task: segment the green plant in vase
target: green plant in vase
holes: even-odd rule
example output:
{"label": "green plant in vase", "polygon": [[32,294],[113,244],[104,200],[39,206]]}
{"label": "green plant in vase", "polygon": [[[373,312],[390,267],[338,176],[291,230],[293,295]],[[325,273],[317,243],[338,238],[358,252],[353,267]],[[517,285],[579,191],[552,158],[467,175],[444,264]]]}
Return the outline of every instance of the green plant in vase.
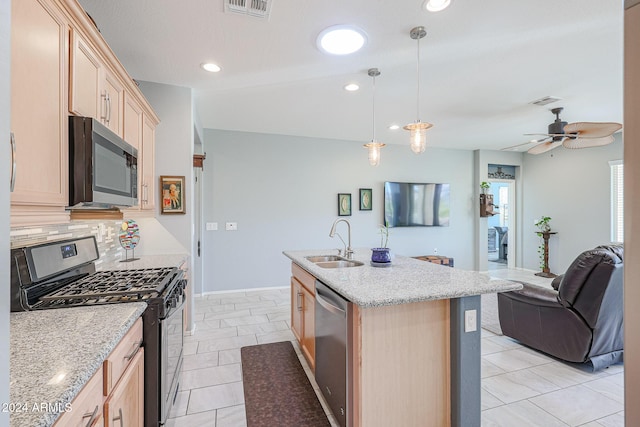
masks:
{"label": "green plant in vase", "polygon": [[482,182],[481,182],[480,186],[482,194],[486,194],[488,189],[490,188],[490,184],[488,182],[484,181]]}
{"label": "green plant in vase", "polygon": [[[540,230],[535,233],[542,239],[543,237],[543,233],[548,232],[552,229],[549,224],[551,217],[547,216],[543,216],[534,221],[534,225]],[[549,267],[545,262],[545,253],[544,240],[541,240],[541,242],[537,249],[539,257],[540,263],[540,267],[543,271]]]}
{"label": "green plant in vase", "polygon": [[391,262],[390,252],[388,247],[389,231],[389,227],[387,222],[385,220],[385,224],[380,226],[379,230],[381,241],[380,247],[376,248],[372,248],[372,253],[371,262],[379,264],[386,264]]}

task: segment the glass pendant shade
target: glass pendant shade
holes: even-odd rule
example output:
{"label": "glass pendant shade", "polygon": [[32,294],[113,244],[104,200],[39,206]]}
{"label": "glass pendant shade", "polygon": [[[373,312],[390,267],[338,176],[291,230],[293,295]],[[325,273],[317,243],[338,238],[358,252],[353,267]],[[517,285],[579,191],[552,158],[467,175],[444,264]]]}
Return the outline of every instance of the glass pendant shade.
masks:
{"label": "glass pendant shade", "polygon": [[373,85],[372,122],[373,137],[371,141],[363,146],[368,149],[368,154],[369,164],[372,166],[378,166],[380,162],[381,152],[381,148],[386,145],[377,141],[375,135],[375,78],[381,74],[377,68],[372,68],[368,70],[368,75],[373,78]]}
{"label": "glass pendant shade", "polygon": [[419,121],[419,120],[414,123],[404,126],[403,129],[410,131],[410,144],[411,148],[414,153],[419,154],[424,152],[426,148],[426,130],[432,127],[432,124],[428,123],[424,123]]}
{"label": "glass pendant shade", "polygon": [[421,122],[419,118],[420,116],[420,51],[419,42],[426,34],[424,27],[415,27],[410,32],[410,37],[415,40],[417,40],[417,103],[416,107],[418,117],[415,122],[404,126],[403,129],[410,131],[410,146],[413,152],[417,154],[423,153],[426,148],[426,131],[434,125]]}
{"label": "glass pendant shade", "polygon": [[377,166],[380,164],[381,148],[385,146],[385,144],[374,140],[369,143],[363,145],[368,149],[368,154],[369,164],[372,166]]}

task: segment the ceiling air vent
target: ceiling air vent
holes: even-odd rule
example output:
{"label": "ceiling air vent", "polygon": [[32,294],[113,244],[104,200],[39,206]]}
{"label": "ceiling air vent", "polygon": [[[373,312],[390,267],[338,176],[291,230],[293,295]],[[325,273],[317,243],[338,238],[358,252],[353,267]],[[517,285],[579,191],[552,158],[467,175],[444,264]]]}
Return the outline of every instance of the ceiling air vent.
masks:
{"label": "ceiling air vent", "polygon": [[273,0],[225,0],[225,11],[227,12],[243,14],[260,18],[268,19],[269,17],[271,6]]}
{"label": "ceiling air vent", "polygon": [[551,96],[546,96],[535,101],[531,101],[530,104],[541,106],[547,105],[554,102],[561,100],[562,99],[557,97]]}

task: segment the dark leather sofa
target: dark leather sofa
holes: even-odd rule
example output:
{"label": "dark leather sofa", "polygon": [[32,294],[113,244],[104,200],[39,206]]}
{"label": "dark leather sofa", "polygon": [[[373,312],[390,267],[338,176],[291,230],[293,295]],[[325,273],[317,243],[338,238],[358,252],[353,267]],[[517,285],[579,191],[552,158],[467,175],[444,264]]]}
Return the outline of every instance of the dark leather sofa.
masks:
{"label": "dark leather sofa", "polygon": [[568,362],[589,363],[596,371],[623,360],[623,245],[601,245],[584,252],[577,257],[564,274],[554,279],[550,289],[524,283],[521,290],[498,294],[499,321],[504,334],[517,340],[528,346]]}

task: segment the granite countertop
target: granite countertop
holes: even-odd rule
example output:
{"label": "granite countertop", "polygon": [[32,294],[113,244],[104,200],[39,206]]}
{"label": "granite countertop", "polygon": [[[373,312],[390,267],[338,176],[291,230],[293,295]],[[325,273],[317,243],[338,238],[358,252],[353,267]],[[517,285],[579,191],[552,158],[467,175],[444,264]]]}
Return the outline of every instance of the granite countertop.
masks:
{"label": "granite countertop", "polygon": [[350,301],[362,307],[370,307],[403,304],[428,300],[447,299],[522,289],[522,284],[500,279],[493,279],[485,274],[448,267],[408,257],[396,255],[393,259],[390,267],[373,267],[370,262],[371,256],[371,249],[355,249],[353,260],[364,262],[364,266],[344,268],[322,268],[307,260],[306,256],[336,254],[336,250],[308,250],[286,251],[282,253],[295,263]]}
{"label": "granite countertop", "polygon": [[127,262],[120,262],[120,260],[106,262],[96,261],[96,270],[100,271],[111,270],[123,270],[140,269],[164,267],[178,267],[183,263],[188,260],[189,256],[188,254],[170,254],[166,255],[146,255],[140,256],[138,260]]}
{"label": "granite countertop", "polygon": [[51,426],[84,385],[88,381],[146,308],[146,303],[128,303],[31,311],[10,314],[10,400],[8,409],[10,413],[10,426],[15,427],[32,427]]}

